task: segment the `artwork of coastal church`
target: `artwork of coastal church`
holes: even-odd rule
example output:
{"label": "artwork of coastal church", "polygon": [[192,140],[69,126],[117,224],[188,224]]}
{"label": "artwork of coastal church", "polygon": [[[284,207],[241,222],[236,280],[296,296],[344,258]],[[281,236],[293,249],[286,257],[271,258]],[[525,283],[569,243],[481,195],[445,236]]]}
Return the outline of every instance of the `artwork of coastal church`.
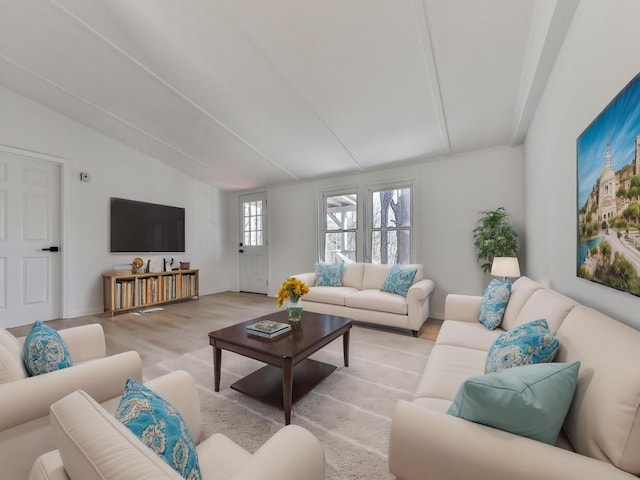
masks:
{"label": "artwork of coastal church", "polygon": [[577,275],[583,278],[640,296],[640,76],[637,75],[611,102],[577,139],[578,187],[578,224]]}

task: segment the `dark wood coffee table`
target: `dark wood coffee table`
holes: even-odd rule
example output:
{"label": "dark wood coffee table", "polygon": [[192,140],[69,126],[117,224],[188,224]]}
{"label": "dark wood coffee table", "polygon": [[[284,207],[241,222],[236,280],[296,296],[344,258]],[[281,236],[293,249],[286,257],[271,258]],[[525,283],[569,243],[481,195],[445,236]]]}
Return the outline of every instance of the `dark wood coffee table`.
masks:
{"label": "dark wood coffee table", "polygon": [[308,357],[338,337],[343,336],[343,351],[345,368],[349,363],[349,336],[352,325],[352,319],[335,316],[304,312],[301,322],[292,325],[292,331],[270,339],[248,334],[245,327],[262,320],[269,320],[287,323],[287,311],[281,311],[208,333],[210,344],[213,348],[215,391],[219,391],[220,383],[222,350],[227,350],[268,364],[231,385],[233,389],[285,410],[285,424],[290,424],[292,404],[309,392],[318,384],[335,370],[336,366],[313,360]]}

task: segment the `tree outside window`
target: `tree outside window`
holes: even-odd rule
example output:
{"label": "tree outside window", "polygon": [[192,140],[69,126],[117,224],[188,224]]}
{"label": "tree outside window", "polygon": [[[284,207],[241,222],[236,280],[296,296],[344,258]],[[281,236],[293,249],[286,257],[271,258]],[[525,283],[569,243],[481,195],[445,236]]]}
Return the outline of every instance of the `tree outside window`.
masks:
{"label": "tree outside window", "polygon": [[373,190],[372,195],[371,262],[385,264],[406,264],[411,262],[411,188],[406,186],[401,188],[392,188],[381,190]]}

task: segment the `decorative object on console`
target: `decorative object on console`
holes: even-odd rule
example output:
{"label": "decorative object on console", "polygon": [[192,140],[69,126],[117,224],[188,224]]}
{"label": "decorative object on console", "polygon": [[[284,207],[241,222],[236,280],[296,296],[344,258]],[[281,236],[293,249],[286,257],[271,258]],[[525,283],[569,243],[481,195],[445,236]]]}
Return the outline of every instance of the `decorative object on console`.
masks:
{"label": "decorative object on console", "polygon": [[134,379],[128,379],[125,385],[125,389],[116,411],[115,418],[122,423],[148,447],[164,460],[185,479],[202,479],[195,445],[189,429],[179,411],[162,397]]}
{"label": "decorative object on console", "polygon": [[456,396],[447,413],[461,418],[554,445],[573,399],[580,363],[576,361],[571,363],[553,363],[525,365],[494,373],[468,378],[461,385]]}
{"label": "decorative object on console", "polygon": [[40,321],[36,321],[30,331],[25,340],[23,348],[23,358],[25,366],[29,375],[34,376],[70,367],[72,366],[72,358],[64,341],[58,332],[49,326],[44,324]]}
{"label": "decorative object on console", "polygon": [[289,277],[282,284],[278,291],[277,298],[277,306],[280,307],[284,304],[284,300],[288,300],[287,309],[288,317],[289,321],[294,322],[300,321],[303,313],[303,307],[301,297],[309,292],[309,288],[306,283],[294,277]]}
{"label": "decorative object on console", "polygon": [[543,318],[516,327],[499,335],[488,350],[485,366],[485,373],[497,372],[522,365],[553,362],[559,347],[559,340],[550,332],[547,321]]}
{"label": "decorative object on console", "polygon": [[182,270],[189,270],[190,268],[190,262],[186,262],[180,261],[179,264],[180,265],[179,269]]}
{"label": "decorative object on console", "polygon": [[406,298],[410,287],[412,286],[417,270],[416,268],[407,268],[400,265],[393,265],[389,271],[385,280],[380,290],[384,292],[392,293],[401,295]]}
{"label": "decorative object on console", "polygon": [[504,281],[508,278],[520,277],[520,270],[519,263],[517,257],[494,257],[492,264],[491,271],[490,275],[500,277],[500,275]]}
{"label": "decorative object on console", "polygon": [[131,272],[132,274],[143,273],[140,269],[143,267],[144,263],[142,259],[138,257],[137,257],[133,259],[131,266]]}
{"label": "decorative object on console", "polygon": [[510,281],[504,281],[493,279],[489,284],[485,290],[480,308],[478,320],[482,324],[489,330],[494,330],[501,324],[511,291],[512,285]]}
{"label": "decorative object on console", "polygon": [[342,286],[342,278],[344,267],[344,263],[325,264],[321,263],[315,263],[316,281],[315,286],[327,286],[338,287]]}
{"label": "decorative object on console", "polygon": [[473,231],[474,244],[477,252],[477,261],[483,261],[481,268],[485,274],[490,271],[494,257],[500,257],[515,256],[517,252],[517,238],[518,234],[509,222],[509,215],[502,206],[493,211],[485,211],[481,212],[482,216],[478,224]]}

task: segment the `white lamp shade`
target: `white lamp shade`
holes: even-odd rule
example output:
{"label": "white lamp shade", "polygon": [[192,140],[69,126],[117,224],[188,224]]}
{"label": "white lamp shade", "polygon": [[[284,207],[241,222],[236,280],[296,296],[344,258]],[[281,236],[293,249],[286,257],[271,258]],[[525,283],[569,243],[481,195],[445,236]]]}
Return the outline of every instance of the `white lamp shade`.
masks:
{"label": "white lamp shade", "polygon": [[520,272],[519,263],[517,257],[494,257],[491,270],[491,276],[512,277],[520,277]]}

